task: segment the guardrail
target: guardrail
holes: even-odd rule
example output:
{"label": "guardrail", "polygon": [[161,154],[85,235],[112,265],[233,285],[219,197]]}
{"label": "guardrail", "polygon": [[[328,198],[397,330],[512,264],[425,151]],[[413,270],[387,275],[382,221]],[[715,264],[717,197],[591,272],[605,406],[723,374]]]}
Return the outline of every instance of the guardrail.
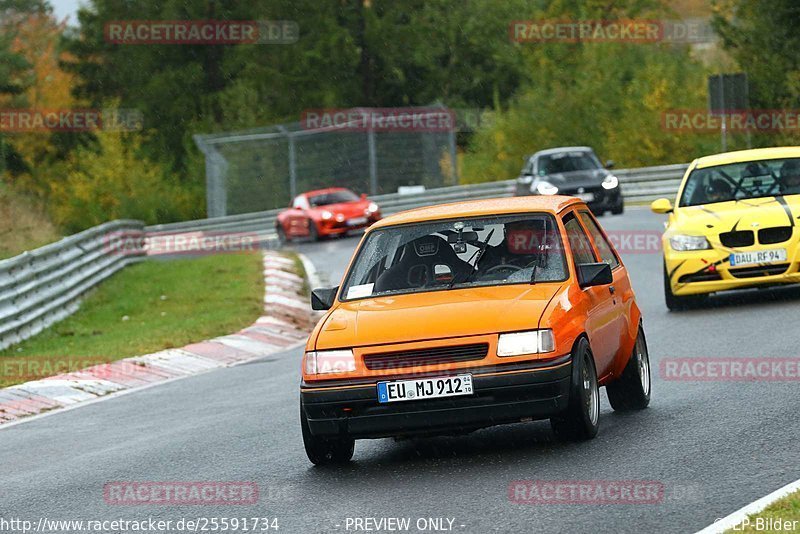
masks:
{"label": "guardrail", "polygon": [[76,311],[84,294],[114,273],[133,262],[141,260],[144,253],[144,223],[132,220],[119,220],[106,223],[65,238],[59,241],[0,262],[0,350],[28,338]]}
{"label": "guardrail", "polygon": [[[391,193],[371,197],[381,208],[382,213],[386,215],[409,209],[441,203],[509,196],[514,194],[515,180],[500,181],[453,186],[431,189],[420,193],[410,194]],[[281,210],[268,210],[268,211],[150,226],[146,228],[149,236],[154,234],[167,235],[191,232],[223,233],[228,232],[255,232],[262,236],[266,248],[277,246],[277,242],[274,232],[275,218]],[[641,202],[650,201],[663,196],[674,196],[688,164],[669,165],[630,169],[621,169],[613,171],[619,178],[622,184],[624,197],[629,202]]]}

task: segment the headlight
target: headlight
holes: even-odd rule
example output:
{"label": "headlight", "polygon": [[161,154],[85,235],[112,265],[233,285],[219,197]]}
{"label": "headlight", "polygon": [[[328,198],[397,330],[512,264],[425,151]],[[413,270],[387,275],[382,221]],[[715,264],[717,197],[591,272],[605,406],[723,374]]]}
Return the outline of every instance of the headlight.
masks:
{"label": "headlight", "polygon": [[367,212],[372,213],[377,212],[379,209],[378,205],[376,203],[372,202],[368,205],[367,210]]}
{"label": "headlight", "polygon": [[355,358],[352,350],[331,350],[329,351],[314,351],[305,353],[305,373],[318,375],[351,372],[355,370]]}
{"label": "headlight", "polygon": [[558,193],[558,188],[552,184],[546,181],[542,181],[537,184],[537,192],[542,195],[554,195]]}
{"label": "headlight", "polygon": [[332,218],[333,214],[330,212],[326,210],[327,211],[323,211],[321,214],[322,219],[327,220]]}
{"label": "headlight", "polygon": [[555,350],[555,343],[552,329],[505,334],[501,334],[498,339],[497,354],[499,357],[503,357],[552,352]]}
{"label": "headlight", "polygon": [[605,177],[601,185],[605,189],[613,189],[619,186],[619,179],[614,175],[610,174]]}
{"label": "headlight", "polygon": [[670,243],[673,250],[678,251],[706,250],[712,248],[706,238],[702,236],[694,236],[677,234],[669,238]]}

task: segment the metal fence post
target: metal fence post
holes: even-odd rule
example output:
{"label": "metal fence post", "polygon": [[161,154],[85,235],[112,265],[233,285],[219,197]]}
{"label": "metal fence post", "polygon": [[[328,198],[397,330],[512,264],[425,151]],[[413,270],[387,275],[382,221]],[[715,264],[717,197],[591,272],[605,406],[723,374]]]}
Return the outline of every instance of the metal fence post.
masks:
{"label": "metal fence post", "polygon": [[449,149],[451,162],[451,185],[456,185],[459,183],[457,163],[456,135],[455,131],[455,126],[450,130],[448,134]]}
{"label": "metal fence post", "polygon": [[369,163],[370,185],[370,194],[374,195],[378,194],[377,158],[376,154],[375,131],[370,127],[367,133]]}
{"label": "metal fence post", "polygon": [[292,201],[297,195],[297,186],[296,163],[295,143],[294,136],[290,133],[287,132],[288,144],[289,171],[290,191],[290,196]]}

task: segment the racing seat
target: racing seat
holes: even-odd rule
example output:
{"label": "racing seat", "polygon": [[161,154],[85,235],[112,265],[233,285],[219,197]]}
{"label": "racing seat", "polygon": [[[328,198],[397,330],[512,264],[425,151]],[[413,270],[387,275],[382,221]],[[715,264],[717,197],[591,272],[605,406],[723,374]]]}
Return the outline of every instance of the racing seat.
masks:
{"label": "racing seat", "polygon": [[399,262],[382,273],[375,282],[375,292],[391,291],[416,288],[431,285],[436,282],[435,267],[443,265],[449,268],[453,276],[459,278],[463,277],[473,269],[469,263],[460,259],[445,239],[435,235],[427,235],[406,243],[403,247]]}

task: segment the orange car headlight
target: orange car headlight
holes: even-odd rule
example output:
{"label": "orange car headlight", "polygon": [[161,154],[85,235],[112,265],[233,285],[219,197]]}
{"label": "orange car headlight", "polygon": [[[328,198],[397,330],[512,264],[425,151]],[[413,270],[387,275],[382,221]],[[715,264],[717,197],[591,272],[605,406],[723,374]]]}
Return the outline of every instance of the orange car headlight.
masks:
{"label": "orange car headlight", "polygon": [[347,350],[313,351],[305,353],[305,373],[310,375],[315,374],[319,375],[324,374],[347,373],[355,370],[355,359],[353,351],[349,349]]}
{"label": "orange car headlight", "polygon": [[549,329],[505,334],[500,334],[497,347],[497,356],[502,357],[518,356],[520,355],[553,352],[555,349],[555,343],[553,331]]}

